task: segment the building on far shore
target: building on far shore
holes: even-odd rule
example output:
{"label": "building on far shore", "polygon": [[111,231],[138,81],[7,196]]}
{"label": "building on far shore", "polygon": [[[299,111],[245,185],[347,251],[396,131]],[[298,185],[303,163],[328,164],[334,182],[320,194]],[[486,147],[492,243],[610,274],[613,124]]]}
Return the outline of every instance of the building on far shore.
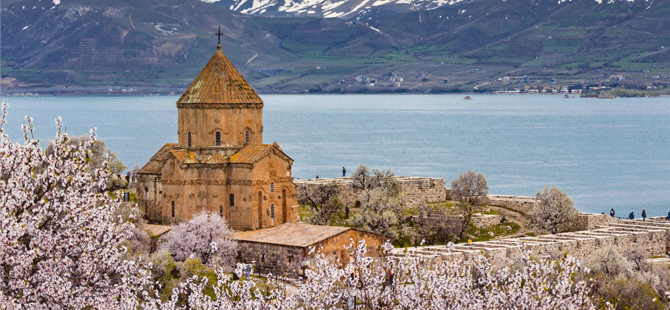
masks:
{"label": "building on far shore", "polygon": [[294,161],[276,144],[263,144],[263,132],[262,113],[264,103],[225,56],[219,43],[213,56],[177,102],[178,114],[178,143],[167,143],[138,171],[138,203],[152,223],[172,224],[187,220],[202,209],[223,215],[234,230],[254,230],[298,221],[296,186],[293,182],[291,167]]}

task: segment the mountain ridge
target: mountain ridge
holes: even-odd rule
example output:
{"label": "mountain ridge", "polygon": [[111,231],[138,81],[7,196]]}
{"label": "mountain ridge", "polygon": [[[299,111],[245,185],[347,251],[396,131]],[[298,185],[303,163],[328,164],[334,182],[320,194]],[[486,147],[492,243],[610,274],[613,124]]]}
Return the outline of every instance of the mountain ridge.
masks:
{"label": "mountain ridge", "polygon": [[258,16],[271,17],[312,17],[339,18],[355,20],[367,20],[377,17],[409,12],[433,9],[447,5],[454,5],[465,0],[305,0],[299,1],[283,0],[203,0],[209,3],[213,3],[241,13]]}
{"label": "mountain ridge", "polygon": [[[334,18],[270,18],[245,15],[213,4],[195,0],[107,0],[103,2],[88,0],[63,0],[58,4],[36,0],[16,0],[2,3],[2,88],[5,93],[66,91],[83,87],[115,93],[119,89],[159,89],[163,92],[173,92],[186,87],[214,51],[215,31],[220,24],[224,33],[223,49],[231,61],[259,93],[291,93],[309,91],[349,92],[456,91],[511,89],[530,85],[551,86],[553,80],[563,84],[603,84],[612,76],[624,74],[635,88],[664,81],[663,77],[669,75],[670,17],[670,0],[640,1],[619,1],[601,4],[592,0],[562,2],[542,0],[476,1],[433,9],[378,17],[367,21],[359,21]],[[530,76],[530,84],[516,84],[523,75]]]}

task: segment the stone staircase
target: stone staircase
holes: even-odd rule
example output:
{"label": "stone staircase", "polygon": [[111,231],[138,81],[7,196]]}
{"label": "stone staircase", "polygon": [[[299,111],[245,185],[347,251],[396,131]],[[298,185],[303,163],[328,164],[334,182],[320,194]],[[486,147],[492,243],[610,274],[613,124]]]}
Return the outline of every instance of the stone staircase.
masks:
{"label": "stone staircase", "polygon": [[610,246],[622,251],[635,248],[645,251],[649,257],[664,255],[670,243],[670,222],[666,222],[664,217],[649,218],[645,221],[639,220],[622,220],[610,221],[601,225],[595,225],[594,229],[550,235],[545,235],[530,237],[524,236],[520,237],[499,239],[483,242],[461,243],[461,244],[399,248],[393,250],[392,255],[397,256],[409,255],[414,256],[451,258],[458,259],[480,254],[491,259],[495,262],[503,262],[510,258],[520,255],[523,245],[529,250],[533,256],[548,256],[561,255],[567,251],[572,256],[582,259],[586,259],[597,249]]}

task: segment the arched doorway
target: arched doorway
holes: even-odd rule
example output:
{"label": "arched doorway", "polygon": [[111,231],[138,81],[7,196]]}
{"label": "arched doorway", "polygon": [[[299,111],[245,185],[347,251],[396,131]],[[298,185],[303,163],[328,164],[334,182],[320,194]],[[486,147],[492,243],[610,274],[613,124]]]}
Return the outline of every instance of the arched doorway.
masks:
{"label": "arched doorway", "polygon": [[287,221],[287,207],[286,196],[287,192],[286,189],[283,189],[282,192],[282,209],[283,223],[286,223]]}

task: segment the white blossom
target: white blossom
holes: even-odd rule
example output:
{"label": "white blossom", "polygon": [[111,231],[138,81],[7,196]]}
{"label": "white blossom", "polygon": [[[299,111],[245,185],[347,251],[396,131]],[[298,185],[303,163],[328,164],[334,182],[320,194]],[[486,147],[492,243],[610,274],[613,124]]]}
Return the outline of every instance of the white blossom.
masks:
{"label": "white blossom", "polygon": [[234,258],[234,254],[236,247],[236,243],[230,239],[234,233],[229,227],[225,219],[218,214],[203,211],[193,216],[189,221],[181,223],[173,228],[168,234],[164,243],[161,248],[166,249],[173,254],[175,260],[182,261],[190,257],[198,257],[204,264],[208,264],[212,259],[214,263],[223,264],[230,264]]}
{"label": "white blossom", "polygon": [[[91,151],[92,139],[79,146],[66,145],[67,135],[61,133],[60,117],[57,122],[58,133],[53,143],[53,152],[49,154],[43,151],[31,132],[33,125],[24,125],[26,141],[22,144],[12,144],[1,126],[0,151],[0,309],[70,309],[97,308],[123,308],[136,302],[135,293],[148,277],[131,261],[124,260],[125,248],[119,247],[119,243],[129,236],[132,225],[115,222],[111,215],[119,203],[104,192],[107,169],[87,171],[86,167]],[[7,104],[3,104],[3,125],[7,114]]]}
{"label": "white blossom", "polygon": [[[259,289],[253,280],[245,280],[243,276],[244,264],[239,264],[236,272],[241,280],[234,281],[219,268],[218,281],[214,288],[215,298],[211,298],[202,293],[208,279],[192,278],[182,284],[169,301],[164,303],[154,299],[143,305],[147,309],[350,309],[355,304],[356,309],[571,309],[597,309],[589,296],[589,283],[573,279],[580,269],[577,259],[565,257],[557,261],[531,259],[525,250],[518,268],[506,267],[495,271],[488,259],[480,256],[465,260],[436,257],[431,258],[410,256],[396,257],[388,256],[378,259],[366,256],[367,246],[362,242],[350,248],[351,260],[346,264],[333,263],[324,256],[318,254],[306,272],[307,279],[298,288],[295,294],[287,294],[286,288],[280,283],[271,289]],[[387,254],[391,246],[387,242],[384,246]]]}

